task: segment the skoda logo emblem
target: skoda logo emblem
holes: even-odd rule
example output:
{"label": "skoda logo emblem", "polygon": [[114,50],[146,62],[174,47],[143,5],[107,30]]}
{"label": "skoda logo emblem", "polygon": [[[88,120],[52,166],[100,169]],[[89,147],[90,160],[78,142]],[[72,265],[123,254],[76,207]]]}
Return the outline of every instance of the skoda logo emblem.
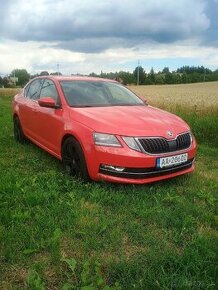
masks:
{"label": "skoda logo emblem", "polygon": [[172,131],[167,131],[167,135],[170,137],[174,136],[173,135]]}

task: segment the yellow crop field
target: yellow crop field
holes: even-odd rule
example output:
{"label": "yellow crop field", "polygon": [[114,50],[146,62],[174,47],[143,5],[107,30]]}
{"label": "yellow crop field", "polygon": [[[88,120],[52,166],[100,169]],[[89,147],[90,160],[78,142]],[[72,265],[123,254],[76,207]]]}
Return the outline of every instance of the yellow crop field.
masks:
{"label": "yellow crop field", "polygon": [[129,86],[130,89],[138,95],[143,97],[147,100],[149,104],[166,109],[172,111],[179,107],[185,109],[189,111],[194,110],[200,113],[205,113],[218,111],[218,82],[206,82],[204,83],[185,84],[167,85],[161,85],[139,86]]}
{"label": "yellow crop field", "polygon": [[14,88],[0,88],[0,97],[3,96],[12,96],[16,94],[18,92],[19,92],[20,89]]}

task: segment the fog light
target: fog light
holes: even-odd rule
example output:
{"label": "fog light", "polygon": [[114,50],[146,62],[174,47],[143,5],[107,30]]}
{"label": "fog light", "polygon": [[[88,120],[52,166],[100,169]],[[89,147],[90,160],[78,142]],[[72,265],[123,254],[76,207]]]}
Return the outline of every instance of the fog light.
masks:
{"label": "fog light", "polygon": [[118,172],[122,172],[126,169],[124,167],[114,166],[113,165],[101,164],[100,169],[114,171]]}

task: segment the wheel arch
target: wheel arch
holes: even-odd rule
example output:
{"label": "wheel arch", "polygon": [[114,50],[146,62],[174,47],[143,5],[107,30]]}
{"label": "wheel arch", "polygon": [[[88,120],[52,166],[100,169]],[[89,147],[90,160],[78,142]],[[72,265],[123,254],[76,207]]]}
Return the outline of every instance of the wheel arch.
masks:
{"label": "wheel arch", "polygon": [[63,145],[66,140],[71,137],[73,138],[79,143],[83,150],[84,152],[83,146],[80,141],[74,134],[70,133],[66,133],[62,138],[61,143],[61,159],[62,157],[62,151]]}
{"label": "wheel arch", "polygon": [[60,159],[62,160],[63,149],[63,145],[66,140],[70,137],[74,138],[79,144],[81,147],[86,163],[89,174],[91,176],[92,167],[90,164],[92,163],[93,155],[93,144],[92,133],[91,129],[86,126],[83,125],[79,123],[79,128],[71,128],[70,130],[66,130],[60,139]]}
{"label": "wheel arch", "polygon": [[70,138],[68,137],[73,137],[80,145],[83,150],[85,156],[85,144],[86,142],[89,138],[87,134],[86,133],[82,134],[80,134],[84,131],[82,129],[87,127],[84,126],[82,127],[81,127],[77,130],[69,130],[65,131],[61,139],[61,144],[60,142],[61,149],[62,151],[62,147],[66,139]]}
{"label": "wheel arch", "polygon": [[15,112],[13,114],[13,121],[15,118],[19,118],[18,114]]}
{"label": "wheel arch", "polygon": [[[80,139],[75,136],[75,135],[70,133],[66,133],[63,137],[62,139],[61,146],[61,159],[63,162],[63,150],[65,141],[71,138],[72,142],[74,139],[75,143],[75,148],[78,148],[79,145],[79,151],[78,153],[81,154],[82,154],[82,156],[80,155],[82,158],[82,163],[84,166],[83,172],[85,172],[85,174],[83,178],[84,179],[87,181],[90,180],[89,169],[88,170],[87,158],[86,153],[83,147],[83,145],[80,140]],[[77,144],[78,142],[78,146]]]}

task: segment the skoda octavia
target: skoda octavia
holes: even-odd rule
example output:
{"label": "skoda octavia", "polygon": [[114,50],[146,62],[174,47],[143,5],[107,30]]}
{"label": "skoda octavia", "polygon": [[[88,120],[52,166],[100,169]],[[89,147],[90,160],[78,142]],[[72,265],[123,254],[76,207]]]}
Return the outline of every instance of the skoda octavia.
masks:
{"label": "skoda octavia", "polygon": [[79,176],[85,180],[91,179],[97,181],[101,180],[124,183],[147,183],[161,180],[192,172],[194,168],[194,163],[196,151],[196,141],[190,130],[189,126],[180,118],[168,112],[152,107],[124,86],[115,81],[96,78],[82,77],[45,76],[47,77],[38,77],[30,81],[19,94],[15,96],[12,104],[13,110],[14,135],[16,140],[23,143],[28,139],[62,161],[67,172],[72,175]]}

